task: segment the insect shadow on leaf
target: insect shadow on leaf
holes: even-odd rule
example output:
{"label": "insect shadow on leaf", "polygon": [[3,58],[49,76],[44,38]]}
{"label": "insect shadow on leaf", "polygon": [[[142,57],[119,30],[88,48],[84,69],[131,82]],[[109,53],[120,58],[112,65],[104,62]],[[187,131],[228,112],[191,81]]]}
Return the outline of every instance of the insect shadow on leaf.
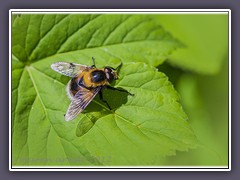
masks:
{"label": "insect shadow on leaf", "polygon": [[[128,94],[127,94],[123,92],[115,91],[107,89],[104,89],[103,94],[104,100],[105,100],[110,103],[109,104],[112,110],[111,110],[100,100],[99,96],[96,96],[93,101],[89,104],[88,108],[87,108],[83,111],[81,120],[80,120],[76,129],[76,136],[80,137],[85,134],[93,127],[96,122],[105,116],[109,115],[114,113],[114,111],[124,104],[126,104],[128,100]],[[119,88],[117,89],[121,89],[123,88]]]}

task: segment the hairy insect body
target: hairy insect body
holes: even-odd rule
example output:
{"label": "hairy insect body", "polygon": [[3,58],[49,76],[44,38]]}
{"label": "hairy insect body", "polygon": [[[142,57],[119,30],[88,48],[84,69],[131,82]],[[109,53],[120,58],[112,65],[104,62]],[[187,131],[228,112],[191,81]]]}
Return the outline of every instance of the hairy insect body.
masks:
{"label": "hairy insect body", "polygon": [[63,62],[57,62],[51,65],[51,68],[57,72],[72,78],[69,82],[66,89],[67,94],[71,101],[70,105],[65,116],[66,121],[69,121],[73,119],[84,110],[97,94],[99,94],[100,100],[104,102],[108,107],[111,111],[111,109],[109,105],[106,100],[103,99],[102,91],[104,88],[108,88],[114,90],[125,92],[132,96],[134,95],[125,90],[116,88],[109,86],[112,81],[119,79],[116,70],[122,65],[120,65],[115,69],[111,67],[107,66],[103,68],[96,68],[94,60],[93,58],[93,66],[87,66],[79,64]]}
{"label": "hairy insect body", "polygon": [[67,87],[67,92],[70,90],[71,93],[69,95],[71,96],[69,97],[71,100],[80,89],[82,87],[89,89],[96,88],[96,87],[109,85],[109,83],[107,79],[103,69],[87,69],[84,71],[76,77],[72,78]]}
{"label": "hairy insect body", "polygon": [[91,88],[95,87],[109,85],[108,79],[107,79],[105,74],[104,69],[91,69],[87,71],[82,73],[82,74],[79,80],[80,80],[81,83],[84,83],[82,84],[78,84],[81,85],[85,85],[83,86]]}

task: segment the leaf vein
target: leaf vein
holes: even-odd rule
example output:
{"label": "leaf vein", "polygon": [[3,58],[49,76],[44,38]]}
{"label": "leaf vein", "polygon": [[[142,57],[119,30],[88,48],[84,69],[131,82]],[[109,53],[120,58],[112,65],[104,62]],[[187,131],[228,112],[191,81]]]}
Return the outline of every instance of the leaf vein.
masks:
{"label": "leaf vein", "polygon": [[59,21],[52,26],[48,31],[48,32],[43,35],[43,37],[40,37],[42,38],[38,40],[38,41],[30,53],[30,56],[32,56],[32,55],[36,49],[39,45],[45,38],[52,30],[55,26],[61,23],[64,19],[68,17],[69,16],[66,16],[64,17]]}
{"label": "leaf vein", "polygon": [[179,139],[177,139],[173,137],[171,137],[166,134],[161,133],[159,132],[148,128],[142,127],[142,129],[144,129],[153,133],[161,135],[166,137],[171,141],[175,143],[179,142],[184,144],[188,146],[188,145],[190,145],[185,142]]}
{"label": "leaf vein", "polygon": [[[143,23],[149,22],[150,19],[148,18],[144,20],[139,22],[134,26],[129,30],[131,31],[127,31],[129,32],[122,38],[122,42],[125,42],[126,41],[126,37],[127,39],[130,33],[131,34],[133,31],[138,29],[140,25],[145,24]],[[133,15],[132,17],[134,17]]]}
{"label": "leaf vein", "polygon": [[[39,92],[36,85],[34,80],[32,76],[29,68],[31,67],[26,67],[27,71],[29,74],[30,78],[33,83],[35,90],[37,94],[36,96],[39,98],[40,102],[41,103],[44,110],[44,112],[46,116],[46,118],[50,119],[48,118],[48,116],[47,109],[44,104],[40,96],[39,97]],[[50,120],[49,121],[51,125],[51,127],[53,127],[54,130],[58,136],[58,137],[67,141],[65,138],[61,137],[53,125],[52,125]],[[63,148],[65,152],[64,145],[63,147]],[[81,153],[80,150],[79,152]],[[73,144],[72,142],[71,144]]]}
{"label": "leaf vein", "polygon": [[[59,47],[57,51],[56,49],[56,54],[60,53],[61,49],[70,38],[74,36],[77,32],[81,30],[85,27],[87,26],[85,25],[87,25],[91,22],[99,17],[99,16],[94,17],[92,20],[91,18],[80,27],[75,30],[77,31],[72,32],[72,35],[71,33],[69,37],[68,35]],[[89,38],[88,43],[87,41],[87,45],[91,39],[92,38]],[[86,45],[83,47],[86,48]],[[92,36],[88,36],[90,37],[91,37]]]}
{"label": "leaf vein", "polygon": [[122,133],[129,141],[130,142],[137,147],[137,146],[134,142],[127,134],[123,132],[121,128],[119,126],[117,122],[116,118],[114,118],[114,123],[115,121],[116,126]]}
{"label": "leaf vein", "polygon": [[132,16],[127,16],[127,18],[123,20],[121,20],[121,22],[115,26],[112,30],[107,36],[107,38],[105,38],[105,40],[100,44],[105,45],[106,45],[106,43],[117,30],[120,26],[121,28],[121,25],[124,25],[127,19],[128,19]]}
{"label": "leaf vein", "polygon": [[106,140],[109,144],[112,148],[113,146],[106,136],[105,135],[97,124],[94,125],[96,126],[98,130]]}

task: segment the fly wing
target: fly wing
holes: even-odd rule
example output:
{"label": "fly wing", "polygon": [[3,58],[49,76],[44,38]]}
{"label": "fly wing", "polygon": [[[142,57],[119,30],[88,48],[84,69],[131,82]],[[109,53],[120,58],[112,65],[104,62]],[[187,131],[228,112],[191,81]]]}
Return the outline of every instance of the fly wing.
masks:
{"label": "fly wing", "polygon": [[68,121],[72,120],[83,111],[101,89],[101,87],[98,87],[91,90],[81,87],[79,91],[77,92],[72,100],[72,101],[70,105],[65,116],[65,120]]}
{"label": "fly wing", "polygon": [[51,65],[51,68],[55,71],[66,76],[73,77],[75,77],[80,73],[87,68],[89,67],[84,65],[79,64],[64,62],[56,62]]}

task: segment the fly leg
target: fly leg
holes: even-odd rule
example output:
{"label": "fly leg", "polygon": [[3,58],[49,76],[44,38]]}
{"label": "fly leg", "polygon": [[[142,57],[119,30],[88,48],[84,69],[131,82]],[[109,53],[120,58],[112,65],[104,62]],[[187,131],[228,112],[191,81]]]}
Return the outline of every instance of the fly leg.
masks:
{"label": "fly leg", "polygon": [[99,96],[100,100],[106,104],[108,107],[110,111],[111,109],[111,108],[106,100],[103,99],[103,97],[102,90],[99,91]]}
{"label": "fly leg", "polygon": [[120,64],[121,65],[119,65],[115,68],[110,67],[112,68],[112,69],[116,71],[117,69],[117,72],[122,65],[122,61]]}
{"label": "fly leg", "polygon": [[132,96],[133,96],[135,95],[131,93],[126,90],[122,89],[115,88],[110,86],[106,86],[106,88],[113,90],[117,90],[118,91],[127,93]]}

